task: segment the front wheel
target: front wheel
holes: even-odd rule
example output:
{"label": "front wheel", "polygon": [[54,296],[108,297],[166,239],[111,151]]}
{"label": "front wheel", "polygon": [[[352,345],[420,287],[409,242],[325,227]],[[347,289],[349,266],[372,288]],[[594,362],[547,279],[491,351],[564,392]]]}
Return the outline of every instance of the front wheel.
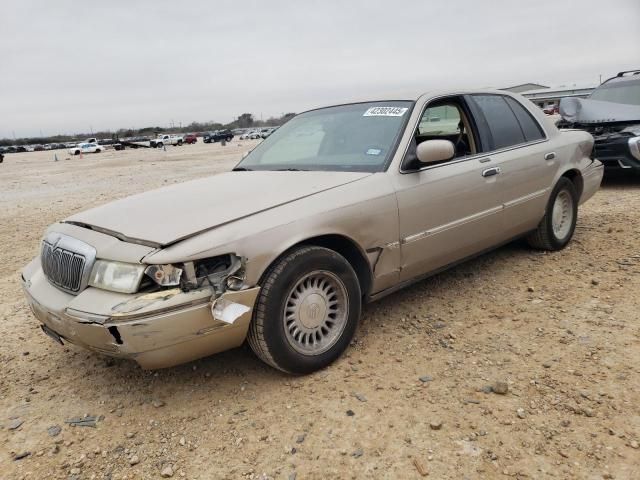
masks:
{"label": "front wheel", "polygon": [[545,215],[535,231],[530,234],[527,238],[529,245],[535,248],[545,250],[554,251],[563,249],[570,241],[574,233],[577,219],[578,205],[578,195],[574,184],[567,177],[561,177],[552,192],[546,210]]}
{"label": "front wheel", "polygon": [[350,264],[340,255],[332,250],[315,246],[307,246],[294,249],[279,259],[267,272],[261,282],[262,288],[258,297],[248,335],[248,343],[259,358],[268,364],[285,372],[296,374],[306,374],[327,366],[339,357],[349,344],[356,330],[361,311],[361,289],[356,275]]}

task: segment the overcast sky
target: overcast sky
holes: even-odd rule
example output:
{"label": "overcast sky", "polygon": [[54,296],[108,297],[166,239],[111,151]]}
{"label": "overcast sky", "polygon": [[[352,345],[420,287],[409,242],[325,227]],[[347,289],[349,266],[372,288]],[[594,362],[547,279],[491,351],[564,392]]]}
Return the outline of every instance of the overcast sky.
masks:
{"label": "overcast sky", "polygon": [[597,82],[600,74],[605,78],[625,69],[640,68],[640,0],[633,0],[521,1],[434,0],[208,1],[120,0],[98,1],[3,0],[0,21],[0,137],[46,135],[134,127],[215,120],[227,123],[245,111],[268,117],[338,102],[376,98],[404,98],[429,89],[466,86],[503,87],[531,81],[549,85],[578,82]]}

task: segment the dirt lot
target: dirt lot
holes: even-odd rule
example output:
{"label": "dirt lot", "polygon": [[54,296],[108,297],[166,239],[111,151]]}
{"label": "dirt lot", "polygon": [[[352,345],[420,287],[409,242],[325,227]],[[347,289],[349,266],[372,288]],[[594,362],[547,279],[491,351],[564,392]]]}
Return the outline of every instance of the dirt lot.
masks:
{"label": "dirt lot", "polygon": [[[54,343],[41,332],[22,297],[18,272],[37,252],[44,227],[79,210],[171,182],[181,182],[231,168],[247,146],[198,145],[157,150],[111,152],[70,159],[61,151],[56,163],[51,152],[8,155],[0,168],[0,323],[0,478],[85,478],[108,479],[161,478],[161,474],[190,479],[234,478],[321,479],[365,478],[418,479],[422,467],[432,479],[527,478],[639,479],[640,467],[640,180],[609,179],[595,198],[581,209],[577,233],[569,248],[553,255],[533,251],[517,242],[366,307],[358,336],[343,358],[328,369],[306,377],[288,377],[260,363],[246,347],[171,369],[149,373],[132,364]],[[70,427],[65,420],[86,415],[98,415],[97,427]],[[506,395],[489,391],[503,388],[508,386]]]}

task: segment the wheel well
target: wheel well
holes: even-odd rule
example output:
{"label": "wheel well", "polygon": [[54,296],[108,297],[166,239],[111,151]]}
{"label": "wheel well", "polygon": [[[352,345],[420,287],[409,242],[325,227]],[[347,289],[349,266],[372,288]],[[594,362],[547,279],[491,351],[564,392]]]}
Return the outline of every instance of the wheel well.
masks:
{"label": "wheel well", "polygon": [[583,179],[581,173],[577,170],[573,169],[563,173],[562,177],[568,178],[574,185],[578,194],[578,198],[582,197],[583,187]]}
{"label": "wheel well", "polygon": [[354,241],[344,236],[336,234],[330,234],[307,239],[293,246],[308,245],[318,246],[330,249],[342,255],[350,264],[354,270],[358,278],[361,288],[362,295],[366,297],[369,294],[372,283],[372,274],[369,262],[366,257]]}

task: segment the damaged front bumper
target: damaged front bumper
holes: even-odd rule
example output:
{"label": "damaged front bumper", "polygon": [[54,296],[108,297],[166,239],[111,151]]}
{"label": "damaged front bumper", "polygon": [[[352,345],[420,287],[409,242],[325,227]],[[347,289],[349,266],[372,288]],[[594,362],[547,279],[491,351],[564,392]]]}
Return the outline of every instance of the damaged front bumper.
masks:
{"label": "damaged front bumper", "polygon": [[23,271],[23,290],[35,316],[43,325],[43,331],[56,339],[69,342],[106,355],[135,360],[142,368],[153,369],[173,366],[239,346],[243,343],[251,320],[254,304],[260,289],[256,287],[237,291],[228,290],[215,298],[213,288],[208,287],[186,292],[178,288],[143,294],[122,294],[89,287],[76,296],[63,292],[49,283],[40,266],[40,258],[35,258]]}
{"label": "damaged front bumper", "polygon": [[594,136],[595,140],[594,151],[596,156],[604,165],[608,169],[631,169],[640,170],[640,137],[631,137],[628,135],[614,134],[608,135]]}

